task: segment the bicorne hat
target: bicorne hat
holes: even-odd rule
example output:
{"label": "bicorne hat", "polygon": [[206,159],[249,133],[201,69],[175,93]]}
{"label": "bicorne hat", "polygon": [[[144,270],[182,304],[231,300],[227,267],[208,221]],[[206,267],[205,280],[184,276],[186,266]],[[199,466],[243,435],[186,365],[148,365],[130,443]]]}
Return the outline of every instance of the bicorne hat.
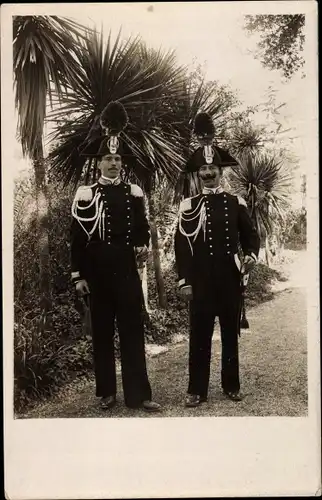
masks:
{"label": "bicorne hat", "polygon": [[200,145],[191,155],[187,161],[185,170],[189,173],[197,172],[200,168],[202,166],[206,164],[218,166],[222,168],[227,167],[237,166],[238,162],[229,154],[230,153],[214,144],[215,128],[211,116],[205,112],[197,113],[194,123],[193,133],[194,133]]}

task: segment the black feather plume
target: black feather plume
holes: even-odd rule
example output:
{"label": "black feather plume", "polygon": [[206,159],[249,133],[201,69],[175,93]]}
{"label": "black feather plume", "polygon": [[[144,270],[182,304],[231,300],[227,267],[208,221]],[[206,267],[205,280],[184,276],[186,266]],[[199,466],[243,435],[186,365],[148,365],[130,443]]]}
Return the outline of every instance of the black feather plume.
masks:
{"label": "black feather plume", "polygon": [[201,112],[196,115],[194,123],[194,132],[196,136],[200,136],[204,137],[205,136],[213,138],[215,133],[215,128],[211,117],[208,113],[204,112]]}
{"label": "black feather plume", "polygon": [[100,123],[102,128],[108,129],[108,133],[111,135],[115,135],[120,133],[127,126],[128,122],[128,116],[126,111],[123,105],[120,102],[116,101],[115,102],[111,102],[105,107],[100,116]]}

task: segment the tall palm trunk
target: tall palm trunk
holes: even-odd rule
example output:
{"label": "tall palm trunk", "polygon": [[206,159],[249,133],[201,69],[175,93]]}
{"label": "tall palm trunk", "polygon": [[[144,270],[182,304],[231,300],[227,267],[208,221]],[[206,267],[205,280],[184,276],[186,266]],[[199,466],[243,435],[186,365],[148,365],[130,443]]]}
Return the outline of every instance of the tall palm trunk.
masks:
{"label": "tall palm trunk", "polygon": [[265,239],[265,262],[268,267],[270,267],[271,261],[271,254],[270,250],[268,234],[266,232],[264,237]]}
{"label": "tall palm trunk", "polygon": [[153,197],[153,193],[149,190],[147,194],[148,205],[149,211],[149,219],[151,235],[152,255],[154,269],[158,296],[159,306],[164,309],[168,308],[167,307],[167,301],[161,267],[159,245],[157,228],[155,220],[155,206]]}
{"label": "tall palm trunk", "polygon": [[52,302],[51,291],[51,282],[49,244],[49,206],[48,191],[46,179],[45,163],[42,144],[41,141],[37,148],[37,152],[33,161],[35,177],[37,216],[37,238],[39,265],[39,280],[40,302],[41,314],[39,327],[42,332],[48,327],[48,313],[51,309]]}

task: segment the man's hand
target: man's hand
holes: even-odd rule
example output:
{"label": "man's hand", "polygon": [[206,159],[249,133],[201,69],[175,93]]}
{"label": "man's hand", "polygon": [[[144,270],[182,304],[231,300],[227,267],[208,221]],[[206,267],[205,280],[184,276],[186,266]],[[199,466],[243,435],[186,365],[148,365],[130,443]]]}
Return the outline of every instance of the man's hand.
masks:
{"label": "man's hand", "polygon": [[249,273],[253,268],[256,262],[254,258],[252,256],[248,255],[246,255],[244,259],[244,261],[241,270],[242,273],[245,274]]}
{"label": "man's hand", "polygon": [[140,265],[144,264],[148,257],[148,248],[145,246],[141,247],[136,247],[135,250],[136,257],[138,265]]}
{"label": "man's hand", "polygon": [[193,296],[192,287],[191,285],[187,285],[180,288],[179,293],[180,296],[183,300],[188,301],[192,300]]}
{"label": "man's hand", "polygon": [[90,293],[87,281],[83,279],[79,281],[78,281],[75,286],[76,286],[76,292],[80,298]]}

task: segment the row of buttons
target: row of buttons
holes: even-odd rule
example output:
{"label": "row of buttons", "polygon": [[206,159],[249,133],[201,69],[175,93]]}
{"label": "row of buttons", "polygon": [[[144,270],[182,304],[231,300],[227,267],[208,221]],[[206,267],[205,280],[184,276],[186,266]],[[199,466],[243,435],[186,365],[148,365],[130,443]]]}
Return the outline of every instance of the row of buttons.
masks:
{"label": "row of buttons", "polygon": [[[207,224],[211,226],[211,222],[209,208],[209,200],[206,198],[205,202],[206,206],[206,214],[207,220],[208,218]],[[226,242],[226,247],[229,249],[230,247],[229,240],[229,236],[226,236],[226,240],[228,240],[227,244]],[[213,247],[211,243],[209,246],[210,250],[211,248],[210,255],[213,255],[213,250],[212,252]],[[226,194],[224,194],[224,204],[227,204]],[[224,223],[228,226],[229,225],[229,221],[227,219]],[[212,229],[208,228],[208,233],[212,233]],[[226,205],[224,209],[226,211],[224,212],[228,211],[228,207]],[[229,229],[227,226],[225,229],[226,233],[227,231],[228,233]],[[226,255],[230,255],[231,252],[228,250]],[[212,241],[212,236],[209,236],[209,240]],[[226,213],[225,212],[225,217],[228,217],[228,213]]]}
{"label": "row of buttons", "polygon": [[[104,200],[104,202],[103,200],[104,205],[105,210],[107,207],[106,196],[103,190],[102,191],[102,196]],[[111,218],[110,214],[107,213],[107,225],[110,226],[110,218]],[[130,220],[128,220],[128,225],[129,227],[127,233],[129,233],[131,233],[131,229],[130,228],[131,224]],[[110,235],[111,234],[108,234],[107,243],[107,244],[111,244]],[[131,244],[128,241],[130,237],[129,234],[127,234],[126,237],[127,241],[126,242],[127,245]],[[111,229],[109,228],[107,229],[108,233],[110,233],[111,231]],[[128,204],[131,202],[129,201],[131,200],[127,199],[126,202]],[[127,210],[131,210],[130,206],[127,206]],[[130,198],[129,197],[129,195],[130,194],[126,193],[127,198]],[[127,215],[127,219],[131,219],[130,218],[130,215]]]}

